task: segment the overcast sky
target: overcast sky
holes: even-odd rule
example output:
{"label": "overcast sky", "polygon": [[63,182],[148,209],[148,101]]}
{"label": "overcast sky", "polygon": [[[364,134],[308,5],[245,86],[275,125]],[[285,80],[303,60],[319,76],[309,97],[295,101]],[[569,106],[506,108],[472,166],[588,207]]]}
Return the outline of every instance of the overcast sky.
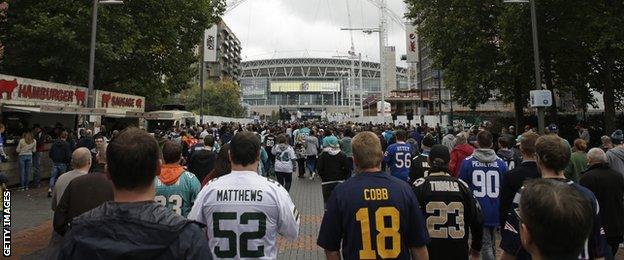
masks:
{"label": "overcast sky", "polygon": [[[350,9],[352,27],[379,27],[379,9],[372,4],[368,0],[247,0],[225,15],[224,20],[241,41],[243,60],[253,60],[271,58],[302,57],[330,57],[339,54],[344,56],[350,47],[350,32],[340,30],[340,28],[349,27],[349,18],[347,8],[347,1]],[[369,35],[354,30],[353,37],[356,52],[362,52],[363,59],[378,62],[379,58],[378,35],[374,33]],[[397,47],[397,64],[404,64],[399,59],[400,55],[405,53],[406,48],[405,31],[388,17],[388,45]],[[405,11],[405,3],[401,0],[386,0],[388,7],[402,18]]]}

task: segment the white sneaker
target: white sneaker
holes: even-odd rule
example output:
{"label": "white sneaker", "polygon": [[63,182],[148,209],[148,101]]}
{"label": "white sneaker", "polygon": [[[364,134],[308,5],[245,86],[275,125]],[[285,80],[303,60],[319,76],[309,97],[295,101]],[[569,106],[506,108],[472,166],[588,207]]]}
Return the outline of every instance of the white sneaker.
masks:
{"label": "white sneaker", "polygon": [[314,180],[316,173],[314,172],[312,172],[310,178],[308,179],[313,180]]}

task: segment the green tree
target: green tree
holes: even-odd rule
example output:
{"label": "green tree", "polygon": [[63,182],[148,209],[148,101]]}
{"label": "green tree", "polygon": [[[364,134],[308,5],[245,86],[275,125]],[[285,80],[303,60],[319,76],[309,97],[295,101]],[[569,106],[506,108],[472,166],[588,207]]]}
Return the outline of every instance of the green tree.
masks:
{"label": "green tree", "polygon": [[[200,60],[195,51],[202,38],[203,31],[216,21],[218,16],[224,11],[225,0],[132,0],[120,5],[109,6],[103,5],[99,6],[94,86],[101,89],[136,94],[146,96],[151,103],[188,87],[198,72],[192,65]],[[5,46],[5,54],[1,69],[2,73],[64,83],[86,86],[88,82],[88,67],[91,31],[92,1],[34,0],[10,0],[6,20],[0,24],[0,40]]]}
{"label": "green tree", "polygon": [[[228,117],[243,117],[245,113],[245,110],[241,104],[241,93],[240,86],[234,82],[229,80],[214,82],[209,81],[204,84],[204,114],[208,115]],[[190,110],[200,115],[201,102],[200,97],[201,95],[199,85],[195,85],[190,88],[182,91],[180,94],[180,98],[179,102],[185,104],[188,110]]]}
{"label": "green tree", "polygon": [[[486,101],[495,93],[499,93],[498,98],[515,104],[517,121],[522,119],[529,92],[535,85],[529,4],[505,4],[500,0],[461,1],[457,0],[407,0],[409,11],[408,16],[419,24],[419,31],[428,47],[435,65],[445,71],[445,85],[453,90],[454,96],[460,104],[474,107]],[[605,93],[605,117],[607,130],[613,129],[616,107],[621,105],[624,81],[624,33],[621,29],[624,25],[624,3],[611,0],[602,0],[598,2],[579,0],[536,0],[540,58],[541,84],[548,89],[562,93],[572,93],[580,108],[595,102],[590,91],[597,90]],[[557,106],[551,110],[551,120],[556,122]]]}

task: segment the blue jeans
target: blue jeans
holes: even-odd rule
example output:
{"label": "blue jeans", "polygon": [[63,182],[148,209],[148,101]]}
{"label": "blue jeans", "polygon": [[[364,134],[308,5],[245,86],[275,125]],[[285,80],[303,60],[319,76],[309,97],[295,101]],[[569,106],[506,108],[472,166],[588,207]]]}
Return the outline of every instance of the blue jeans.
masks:
{"label": "blue jeans", "polygon": [[29,180],[29,176],[31,171],[31,165],[33,161],[33,156],[31,155],[20,155],[18,161],[19,161],[20,175],[20,188],[24,188],[28,187]]}
{"label": "blue jeans", "polygon": [[33,152],[32,162],[34,170],[34,177],[33,182],[34,188],[38,188],[40,186],[41,166],[41,155],[44,153],[40,152],[35,152],[34,154]]}
{"label": "blue jeans", "polygon": [[481,255],[481,259],[484,260],[496,260],[495,254],[496,252],[495,248],[496,240],[495,234],[496,230],[496,228],[492,227],[484,227],[483,230],[483,238]]}
{"label": "blue jeans", "polygon": [[317,160],[316,156],[307,156],[306,164],[308,169],[310,173],[311,174],[316,171]]}
{"label": "blue jeans", "polygon": [[49,185],[50,190],[51,189],[53,189],[57,179],[60,175],[66,172],[67,168],[67,164],[61,163],[54,163],[52,167]]}

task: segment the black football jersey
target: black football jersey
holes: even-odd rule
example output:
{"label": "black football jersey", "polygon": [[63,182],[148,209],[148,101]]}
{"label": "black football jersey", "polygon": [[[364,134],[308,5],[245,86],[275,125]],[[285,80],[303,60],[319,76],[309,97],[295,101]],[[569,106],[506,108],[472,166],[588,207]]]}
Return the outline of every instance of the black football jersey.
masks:
{"label": "black football jersey", "polygon": [[409,176],[410,177],[409,182],[412,183],[417,180],[417,179],[426,177],[430,168],[428,162],[428,152],[426,153],[422,153],[416,156],[412,159]]}
{"label": "black football jersey", "polygon": [[476,200],[473,196],[466,183],[445,173],[437,172],[439,173],[431,173],[426,177],[416,180],[413,184],[413,188],[422,209],[431,241],[428,245],[430,259],[467,259],[469,256],[469,251],[468,242],[469,232],[472,232],[472,249],[479,251],[481,249],[483,226],[483,219],[480,207]]}

